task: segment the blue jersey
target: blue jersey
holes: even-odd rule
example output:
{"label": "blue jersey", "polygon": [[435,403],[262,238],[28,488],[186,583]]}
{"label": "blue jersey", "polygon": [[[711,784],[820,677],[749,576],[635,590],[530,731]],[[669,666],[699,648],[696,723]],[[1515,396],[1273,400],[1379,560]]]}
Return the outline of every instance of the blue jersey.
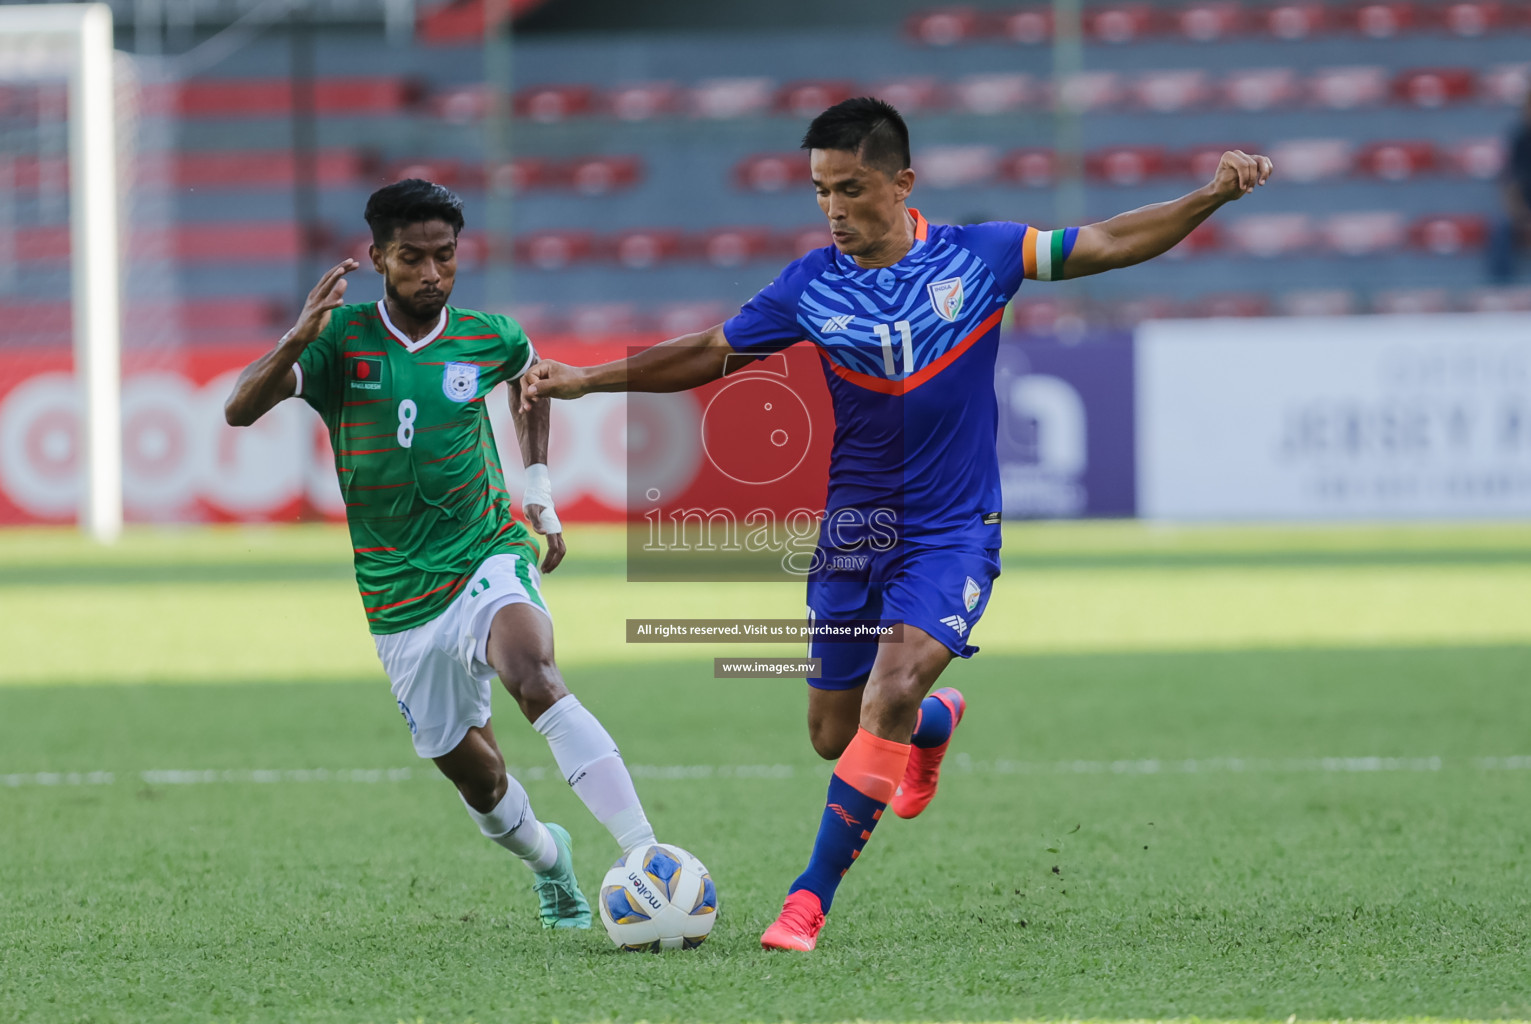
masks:
{"label": "blue jersey", "polygon": [[1046,231],[1008,221],[966,226],[930,225],[914,209],[915,241],[909,252],[891,268],[864,269],[832,246],[813,251],[789,266],[723,326],[729,345],[741,354],[766,355],[806,339],[817,345],[836,415],[825,522],[841,540],[876,514],[887,515],[903,538],[964,538],[984,548],[998,548],[1001,495],[996,442],[998,411],[993,379],[1002,313],[1024,279],[1060,279],[1078,229]]}

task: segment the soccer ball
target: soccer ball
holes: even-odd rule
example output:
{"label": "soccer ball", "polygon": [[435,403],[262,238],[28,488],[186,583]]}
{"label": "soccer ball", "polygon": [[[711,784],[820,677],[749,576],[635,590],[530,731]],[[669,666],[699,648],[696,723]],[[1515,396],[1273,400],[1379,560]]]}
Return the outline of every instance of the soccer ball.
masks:
{"label": "soccer ball", "polygon": [[718,903],[715,886],[705,867],[696,857],[675,845],[658,843],[634,848],[616,862],[603,878],[598,902],[601,920],[612,941],[625,950],[658,952],[663,949],[690,949],[699,946],[710,932],[716,920]]}

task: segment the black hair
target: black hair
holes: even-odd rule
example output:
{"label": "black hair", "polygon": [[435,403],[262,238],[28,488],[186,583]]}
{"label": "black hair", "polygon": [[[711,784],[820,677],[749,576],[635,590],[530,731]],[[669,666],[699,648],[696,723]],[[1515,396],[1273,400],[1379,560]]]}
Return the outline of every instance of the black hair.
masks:
{"label": "black hair", "polygon": [[381,248],[391,242],[400,228],[425,221],[440,220],[451,226],[455,237],[464,227],[463,203],[460,197],[443,186],[417,178],[402,180],[377,190],[370,196],[365,209],[364,218],[372,231],[374,243]]}
{"label": "black hair", "polygon": [[869,97],[858,97],[845,100],[825,110],[813,120],[803,138],[801,149],[834,149],[856,153],[866,165],[878,169],[890,178],[910,166],[909,134],[906,124],[896,109],[884,101]]}

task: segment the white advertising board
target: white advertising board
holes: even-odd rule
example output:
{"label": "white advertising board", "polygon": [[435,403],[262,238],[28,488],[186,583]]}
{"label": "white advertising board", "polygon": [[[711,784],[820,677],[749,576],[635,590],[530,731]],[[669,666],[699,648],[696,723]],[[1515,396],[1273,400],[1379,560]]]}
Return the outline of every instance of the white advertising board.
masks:
{"label": "white advertising board", "polygon": [[1160,519],[1297,519],[1513,517],[1531,515],[1531,314],[1440,315],[1164,321],[1147,322],[1137,330],[1136,437],[1139,516]]}

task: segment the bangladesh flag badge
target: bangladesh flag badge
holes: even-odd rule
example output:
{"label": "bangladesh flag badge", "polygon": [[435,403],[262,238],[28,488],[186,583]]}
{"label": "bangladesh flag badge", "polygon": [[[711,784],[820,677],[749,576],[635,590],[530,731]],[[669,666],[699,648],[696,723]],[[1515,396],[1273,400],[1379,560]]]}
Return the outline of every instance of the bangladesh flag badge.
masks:
{"label": "bangladesh flag badge", "polygon": [[383,361],[379,358],[353,357],[348,360],[348,372],[349,386],[354,389],[371,390],[380,390],[382,386]]}

